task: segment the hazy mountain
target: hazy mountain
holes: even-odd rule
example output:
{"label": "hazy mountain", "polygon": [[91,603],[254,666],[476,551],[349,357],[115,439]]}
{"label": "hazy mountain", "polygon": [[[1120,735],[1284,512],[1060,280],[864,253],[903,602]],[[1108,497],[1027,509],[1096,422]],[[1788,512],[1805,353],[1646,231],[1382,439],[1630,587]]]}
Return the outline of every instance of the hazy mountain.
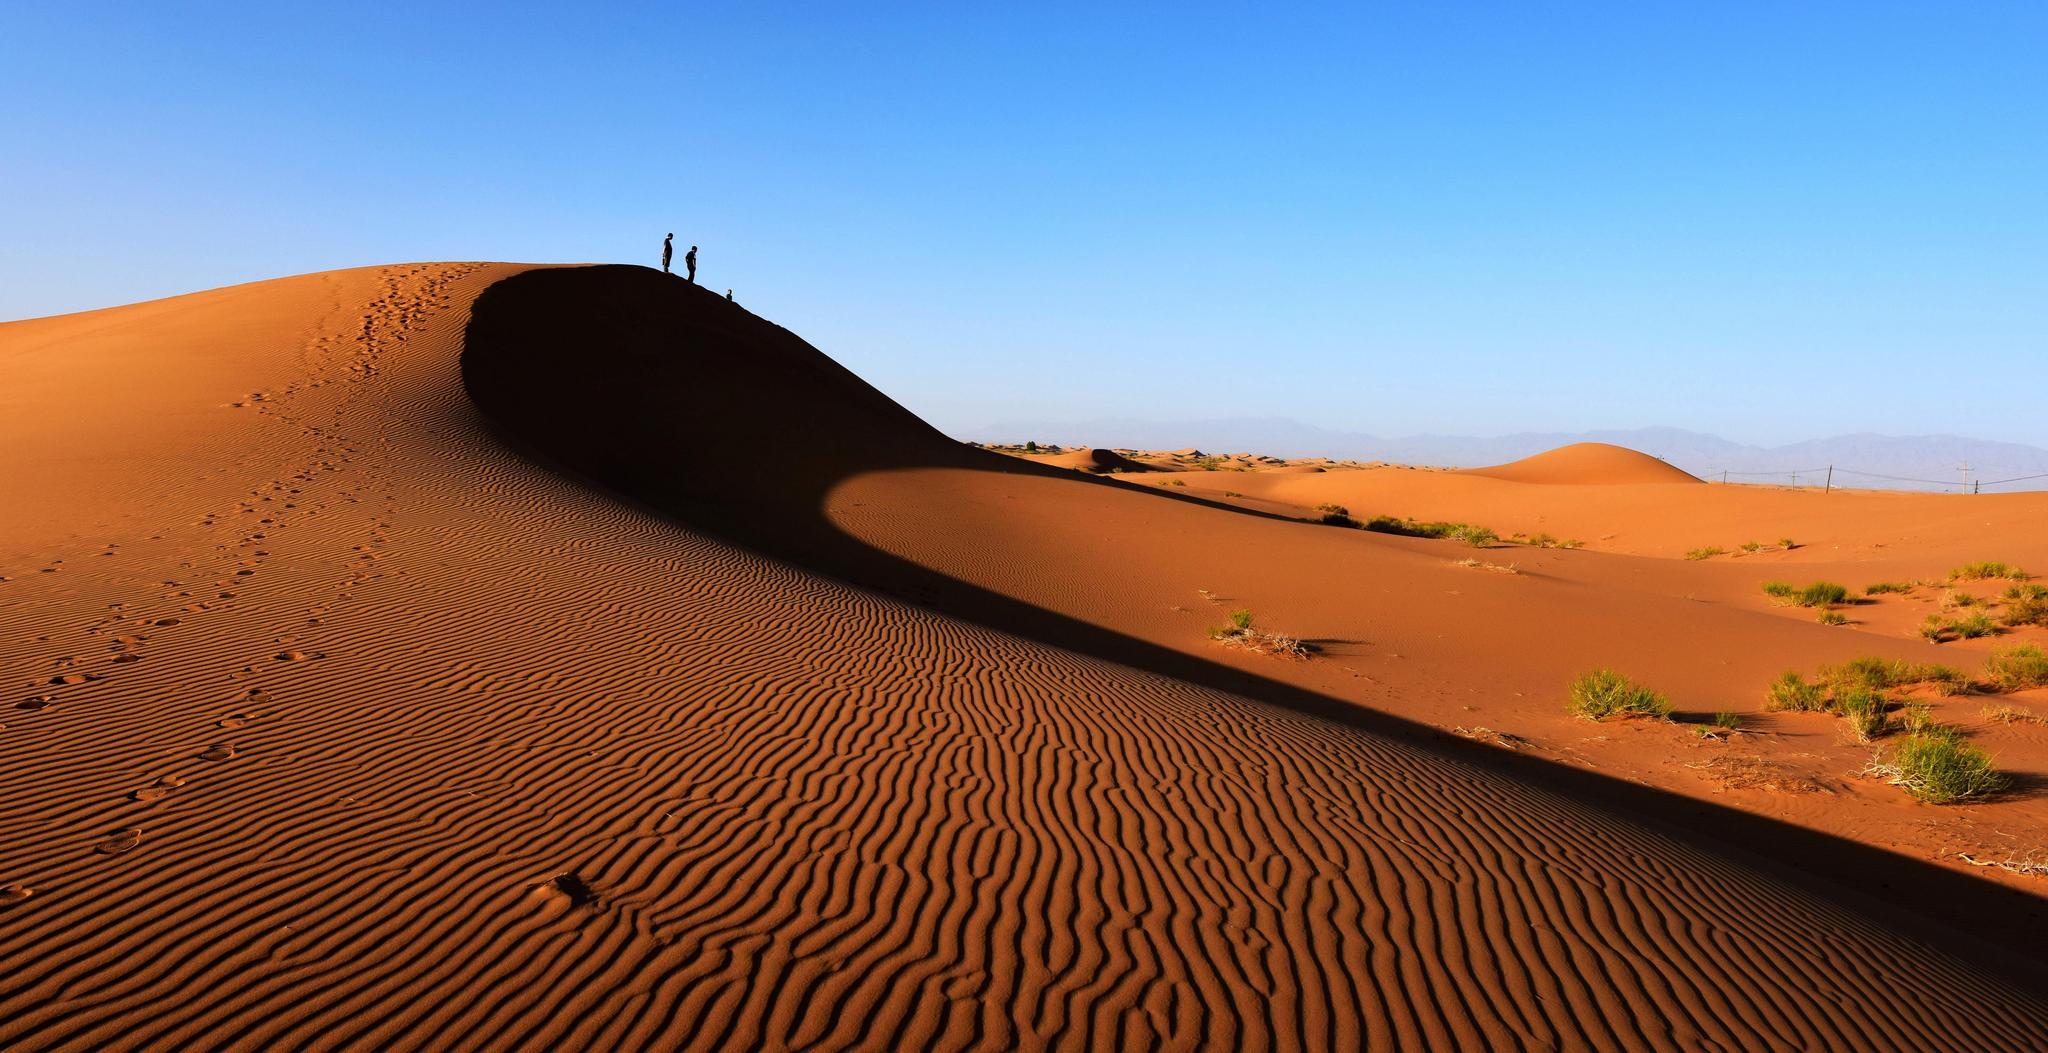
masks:
{"label": "hazy mountain", "polygon": [[1286,457],[1313,456],[1461,467],[1498,464],[1571,443],[1597,440],[1647,452],[1706,479],[1731,481],[1819,483],[1831,464],[1837,486],[1958,490],[1963,476],[1959,466],[1970,464],[1969,478],[1990,490],[2048,489],[2048,449],[1947,435],[1891,436],[1867,433],[1836,436],[1775,447],[1745,445],[1711,435],[1673,428],[1515,434],[1493,437],[1419,435],[1391,438],[1318,427],[1283,418],[1235,418],[1173,422],[1105,419],[1078,423],[1003,422],[962,438],[995,442],[1037,441],[1073,445],[1157,449],[1193,447],[1220,452],[1248,451]]}

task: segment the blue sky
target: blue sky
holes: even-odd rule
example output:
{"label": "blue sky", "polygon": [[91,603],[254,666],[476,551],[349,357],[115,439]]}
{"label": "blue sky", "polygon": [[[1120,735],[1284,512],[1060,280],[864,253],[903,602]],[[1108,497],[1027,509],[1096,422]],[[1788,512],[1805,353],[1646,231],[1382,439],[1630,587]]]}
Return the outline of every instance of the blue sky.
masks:
{"label": "blue sky", "polygon": [[931,5],[501,5],[484,15],[467,5],[0,5],[0,319],[62,313],[308,270],[423,259],[655,262],[662,232],[702,246],[702,280],[796,331],[935,423],[966,438],[991,420],[1275,416],[1384,435],[1676,425],[1769,444],[1849,431],[1948,432],[2048,446],[2048,4],[1864,3],[1358,4],[1276,11],[1249,6]]}

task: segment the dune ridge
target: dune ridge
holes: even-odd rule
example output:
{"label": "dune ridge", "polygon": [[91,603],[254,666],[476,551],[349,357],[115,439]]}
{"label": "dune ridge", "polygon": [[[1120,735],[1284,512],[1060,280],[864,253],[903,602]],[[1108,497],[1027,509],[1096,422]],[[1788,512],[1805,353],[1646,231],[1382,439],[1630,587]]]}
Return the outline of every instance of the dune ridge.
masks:
{"label": "dune ridge", "polygon": [[1505,464],[1464,470],[1457,473],[1516,482],[1553,485],[1625,485],[1655,483],[1702,483],[1700,479],[1666,462],[1631,449],[1606,443],[1584,442],[1561,447]]}
{"label": "dune ridge", "polygon": [[[705,291],[642,269],[426,264],[321,274],[0,330],[0,365],[47,370],[43,413],[14,419],[8,481],[60,479],[90,435],[75,414],[104,398],[46,356],[102,357],[139,375],[103,413],[179,413],[184,429],[136,470],[175,479],[146,517],[110,497],[88,534],[48,516],[8,530],[0,644],[22,699],[0,730],[0,880],[34,892],[0,908],[0,1045],[9,1048],[1346,1048],[2027,1048],[2048,1020],[2036,994],[1729,856],[1408,744],[1044,643],[821,573],[795,554],[879,573],[893,564],[819,528],[836,481],[883,468],[942,467],[1114,490],[1121,485],[959,447],[798,339]],[[211,364],[183,388],[150,383],[189,367],[202,347]]]}

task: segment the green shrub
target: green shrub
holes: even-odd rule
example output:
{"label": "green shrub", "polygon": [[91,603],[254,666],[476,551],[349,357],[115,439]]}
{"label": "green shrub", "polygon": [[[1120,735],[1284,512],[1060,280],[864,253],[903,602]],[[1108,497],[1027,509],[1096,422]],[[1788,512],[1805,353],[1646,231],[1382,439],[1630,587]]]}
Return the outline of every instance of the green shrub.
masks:
{"label": "green shrub", "polygon": [[1848,624],[1848,617],[1832,609],[1824,609],[1819,612],[1816,620],[1822,625],[1837,626]]}
{"label": "green shrub", "polygon": [[2028,584],[2014,584],[2002,596],[2005,607],[2001,620],[2008,626],[2019,626],[2033,624],[2048,625],[2048,586]]}
{"label": "green shrub", "polygon": [[1995,793],[2008,784],[1984,751],[1967,743],[1955,729],[1933,724],[1919,733],[1904,736],[1895,745],[1888,759],[1881,756],[1873,766],[1874,771],[1885,775],[1916,799],[1933,804],[1949,804]]}
{"label": "green shrub", "polygon": [[1547,533],[1539,533],[1528,537],[1517,539],[1519,543],[1541,548],[1549,548],[1556,547],[1559,543],[1555,537]]}
{"label": "green shrub", "polygon": [[1944,595],[1941,601],[1941,607],[1945,610],[1978,606],[1981,601],[1974,595],[1959,589],[1950,589]]}
{"label": "green shrub", "polygon": [[1707,546],[1688,551],[1685,555],[1686,559],[1695,561],[1704,560],[1723,553],[1725,550],[1717,546]]}
{"label": "green shrub", "polygon": [[1753,541],[1748,541],[1739,546],[1740,550],[1746,554],[1750,554],[1760,551],[1765,547],[1761,542]]}
{"label": "green shrub", "polygon": [[1764,582],[1761,587],[1763,592],[1772,597],[1789,601],[1797,595],[1798,589],[1789,582],[1775,580]]}
{"label": "green shrub", "polygon": [[1779,544],[1783,549],[1789,551],[1798,547],[1792,538],[1780,538]]}
{"label": "green shrub", "polygon": [[1247,608],[1239,608],[1229,612],[1227,625],[1212,627],[1207,631],[1211,639],[1224,639],[1250,632],[1253,625],[1253,612]]}
{"label": "green shrub", "polygon": [[1557,547],[1565,549],[1578,549],[1583,547],[1585,543],[1581,540],[1577,539],[1566,539],[1558,543]]}
{"label": "green shrub", "polygon": [[1613,715],[1650,717],[1668,719],[1673,707],[1663,695],[1635,684],[1623,675],[1603,668],[1582,676],[1570,686],[1569,712],[1588,719],[1599,720]]}
{"label": "green shrub", "polygon": [[1806,607],[1829,607],[1846,602],[1849,597],[1848,591],[1844,586],[1830,582],[1816,582],[1799,591],[1796,603]]}
{"label": "green shrub", "polygon": [[1949,627],[1961,638],[1977,638],[1991,635],[1997,632],[1997,626],[1987,614],[1977,613],[1964,618],[1950,620]]}
{"label": "green shrub", "polygon": [[1882,692],[1863,685],[1851,685],[1838,690],[1834,697],[1835,706],[1859,741],[1866,742],[1883,734],[1889,728],[1889,701]]}
{"label": "green shrub", "polygon": [[1475,548],[1483,548],[1489,546],[1498,540],[1498,535],[1492,529],[1476,526],[1466,526],[1454,533],[1456,538]]}
{"label": "green shrub", "polygon": [[1940,643],[1954,638],[1950,622],[1938,614],[1929,614],[1920,625],[1918,631],[1922,636],[1931,642]]}
{"label": "green shrub", "polygon": [[1039,452],[1039,445],[1034,441],[1027,441],[1024,445],[1024,449],[1026,453],[1034,454]]}
{"label": "green shrub", "polygon": [[1996,650],[1987,661],[1986,676],[1992,685],[2002,691],[2013,691],[2048,686],[2048,656],[2038,644],[2023,643]]}
{"label": "green shrub", "polygon": [[1715,714],[1711,724],[1715,727],[1730,731],[1739,730],[1743,722],[1740,715],[1731,711],[1723,711]]}
{"label": "green shrub", "polygon": [[1991,561],[1981,561],[1963,564],[1950,572],[1949,580],[1975,580],[2003,578],[2019,581],[2025,581],[2029,576],[2023,569],[2003,562]]}
{"label": "green shrub", "polygon": [[1890,593],[1897,593],[1902,594],[1910,592],[1913,586],[1909,583],[1893,582],[1880,582],[1866,586],[1864,595],[1876,595]]}
{"label": "green shrub", "polygon": [[1322,524],[1350,528],[1360,527],[1360,523],[1351,517],[1346,507],[1330,503],[1324,503],[1316,506],[1315,510],[1321,514],[1318,521]]}
{"label": "green shrub", "polygon": [[1824,711],[1830,707],[1822,685],[1807,683],[1798,672],[1787,671],[1766,690],[1766,709],[1773,711]]}

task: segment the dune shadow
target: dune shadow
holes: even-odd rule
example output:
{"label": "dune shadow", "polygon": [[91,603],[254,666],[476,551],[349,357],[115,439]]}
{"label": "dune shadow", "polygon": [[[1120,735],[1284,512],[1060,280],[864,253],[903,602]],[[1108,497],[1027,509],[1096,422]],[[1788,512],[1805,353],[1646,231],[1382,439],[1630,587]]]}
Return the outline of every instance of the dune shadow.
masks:
{"label": "dune shadow", "polygon": [[501,280],[475,300],[462,358],[463,383],[488,425],[516,452],[644,511],[776,559],[959,618],[1045,644],[1306,714],[1523,782],[1808,890],[1884,928],[1986,966],[2033,992],[2048,990],[2048,968],[2038,950],[2048,942],[2048,900],[1856,841],[1522,753],[1473,742],[1426,725],[1092,625],[918,565],[846,534],[826,516],[824,499],[846,477],[879,470],[940,467],[1056,478],[1073,485],[1120,487],[1229,512],[1292,522],[1299,520],[1020,460],[953,442],[791,333],[701,288],[675,282],[648,268],[611,266],[529,271]]}

